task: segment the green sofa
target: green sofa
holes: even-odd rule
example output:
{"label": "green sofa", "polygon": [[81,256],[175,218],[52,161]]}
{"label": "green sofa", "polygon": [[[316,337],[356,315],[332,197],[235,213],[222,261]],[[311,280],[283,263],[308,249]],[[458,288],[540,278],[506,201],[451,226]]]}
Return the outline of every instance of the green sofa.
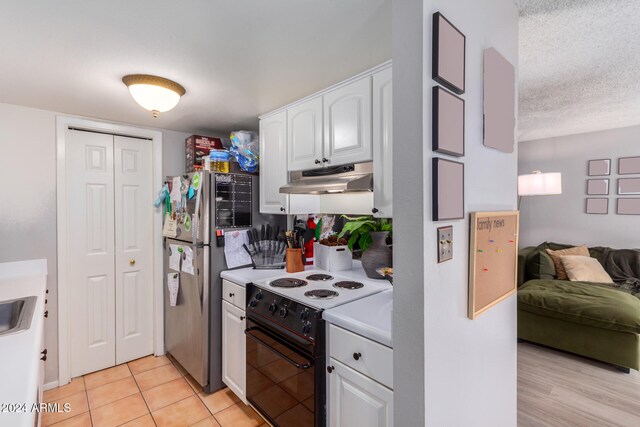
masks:
{"label": "green sofa", "polygon": [[[615,365],[623,372],[627,372],[631,369],[640,370],[640,293],[636,293],[638,282],[632,279],[635,285],[631,289],[616,285],[617,289],[610,285],[582,282],[574,282],[555,279],[555,268],[545,249],[562,249],[572,246],[545,242],[537,247],[530,247],[520,250],[518,260],[518,338],[591,358]],[[601,257],[609,248],[589,248],[592,257],[597,258],[606,268],[617,269]],[[633,256],[635,250],[625,250]],[[638,271],[626,269],[637,275]],[[615,275],[610,272],[615,281]]]}

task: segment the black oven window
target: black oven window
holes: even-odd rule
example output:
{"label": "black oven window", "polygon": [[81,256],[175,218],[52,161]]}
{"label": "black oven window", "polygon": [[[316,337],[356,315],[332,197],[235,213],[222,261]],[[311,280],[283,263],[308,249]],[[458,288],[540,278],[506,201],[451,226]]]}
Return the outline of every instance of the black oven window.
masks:
{"label": "black oven window", "polygon": [[247,339],[247,388],[248,396],[253,401],[273,420],[281,427],[314,426],[314,364],[310,359],[300,354],[295,350],[277,342],[268,336],[258,331],[251,331],[252,335],[257,339]]}

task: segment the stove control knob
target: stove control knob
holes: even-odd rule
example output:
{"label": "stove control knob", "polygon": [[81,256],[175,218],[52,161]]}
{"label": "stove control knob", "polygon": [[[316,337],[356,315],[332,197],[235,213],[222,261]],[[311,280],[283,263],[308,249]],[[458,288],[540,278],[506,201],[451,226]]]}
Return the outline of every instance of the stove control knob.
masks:
{"label": "stove control knob", "polygon": [[257,300],[261,300],[263,297],[262,293],[260,291],[255,295],[255,299]]}
{"label": "stove control knob", "polygon": [[306,308],[305,310],[301,311],[299,316],[302,321],[307,320],[309,316],[309,312]]}
{"label": "stove control knob", "polygon": [[303,325],[302,332],[306,334],[310,332],[311,330],[311,323],[309,322],[307,322]]}
{"label": "stove control knob", "polygon": [[258,302],[257,299],[253,298],[255,299],[250,300],[249,305],[250,307],[254,307],[257,306]]}
{"label": "stove control knob", "polygon": [[287,308],[286,307],[282,307],[279,312],[279,314],[281,318],[285,318],[287,316],[288,312]]}
{"label": "stove control knob", "polygon": [[269,305],[268,310],[273,314],[275,314],[277,310],[277,305],[275,301]]}

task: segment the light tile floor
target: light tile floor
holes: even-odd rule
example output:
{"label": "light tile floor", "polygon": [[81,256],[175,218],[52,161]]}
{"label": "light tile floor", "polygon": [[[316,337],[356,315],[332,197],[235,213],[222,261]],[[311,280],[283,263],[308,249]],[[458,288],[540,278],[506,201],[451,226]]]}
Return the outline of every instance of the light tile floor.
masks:
{"label": "light tile floor", "polygon": [[204,394],[202,389],[186,372],[178,363],[165,356],[157,357],[150,356],[73,379],[71,383],[44,393],[44,400],[48,403],[71,404],[71,412],[43,413],[42,426],[67,427],[91,427],[117,426],[142,427],[150,426],[245,427],[267,427],[268,425],[253,409],[245,405],[227,388],[212,394]]}

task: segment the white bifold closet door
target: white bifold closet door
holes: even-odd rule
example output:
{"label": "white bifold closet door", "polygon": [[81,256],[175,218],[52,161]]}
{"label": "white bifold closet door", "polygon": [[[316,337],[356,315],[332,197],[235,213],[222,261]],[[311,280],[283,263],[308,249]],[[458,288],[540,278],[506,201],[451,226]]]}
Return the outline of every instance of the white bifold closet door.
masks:
{"label": "white bifold closet door", "polygon": [[152,250],[153,202],[151,141],[76,130],[66,130],[67,225],[69,242],[68,257],[71,377],[74,377],[129,361],[153,353],[153,267]]}

